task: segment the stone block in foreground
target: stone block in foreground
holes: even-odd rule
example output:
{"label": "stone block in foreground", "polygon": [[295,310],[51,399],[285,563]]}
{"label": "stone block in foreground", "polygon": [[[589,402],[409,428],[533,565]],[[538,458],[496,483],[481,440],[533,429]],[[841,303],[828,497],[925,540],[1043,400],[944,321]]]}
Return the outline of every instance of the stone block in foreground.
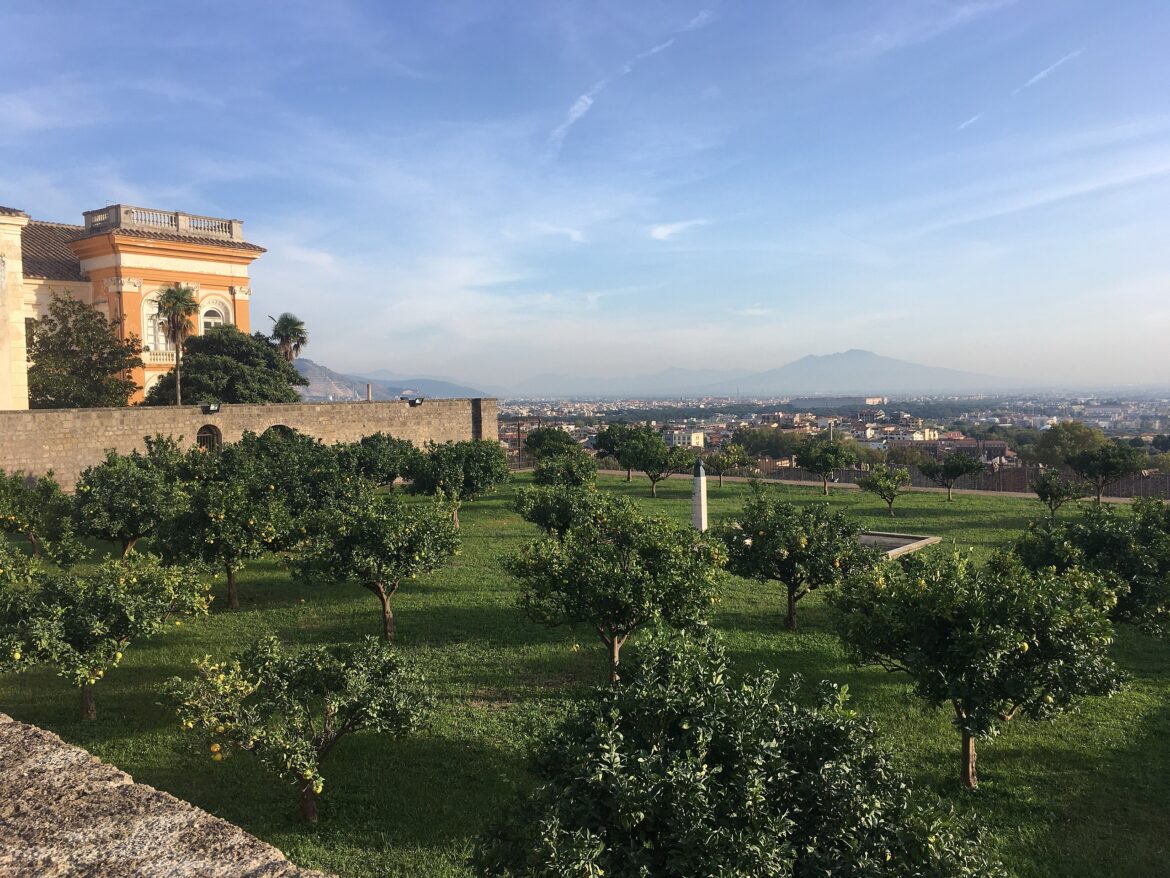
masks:
{"label": "stone block in foreground", "polygon": [[0,878],[35,876],[39,878],[128,878],[134,876],[181,878],[325,878],[322,873],[300,868],[289,862],[281,852],[235,826],[169,794],[133,781],[128,774],[104,763],[81,748],[64,742],[58,736],[0,714]]}

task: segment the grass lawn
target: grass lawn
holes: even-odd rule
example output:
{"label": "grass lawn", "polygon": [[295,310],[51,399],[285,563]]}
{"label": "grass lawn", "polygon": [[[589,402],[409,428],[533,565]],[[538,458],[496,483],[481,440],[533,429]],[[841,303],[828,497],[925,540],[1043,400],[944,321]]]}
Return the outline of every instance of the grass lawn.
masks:
{"label": "grass lawn", "polygon": [[[377,599],[361,589],[294,582],[274,561],[254,564],[240,576],[242,609],[232,612],[216,604],[211,614],[126,651],[126,661],[97,687],[98,721],[79,723],[76,692],[46,670],[0,677],[0,711],[55,731],[136,777],[238,824],[280,848],[297,863],[348,876],[464,876],[462,862],[473,836],[504,800],[527,783],[522,761],[528,742],[606,674],[605,651],[590,632],[543,628],[527,621],[515,607],[515,586],[500,569],[498,560],[536,532],[510,510],[511,487],[462,509],[464,550],[452,565],[405,588],[395,602],[400,649],[419,663],[439,698],[429,731],[398,742],[361,734],[344,741],[323,768],[326,779],[319,827],[305,830],[297,820],[295,790],[262,771],[246,754],[213,764],[199,741],[182,733],[172,711],[158,703],[162,680],[189,671],[193,656],[223,656],[261,634],[275,633],[289,644],[330,643],[379,632]],[[945,712],[924,710],[904,677],[848,666],[818,594],[800,603],[800,632],[783,631],[781,593],[740,579],[729,579],[714,622],[741,670],[768,668],[847,683],[856,708],[873,717],[900,763],[922,790],[934,791],[960,811],[978,811],[1013,873],[1022,876],[1149,876],[1170,874],[1170,647],[1125,628],[1118,633],[1116,658],[1133,679],[1120,696],[1091,700],[1081,712],[1044,725],[1018,721],[1000,738],[980,745],[980,789],[973,794],[958,787],[958,739]],[[842,489],[828,499],[875,528],[941,536],[947,546],[969,546],[982,555],[1008,540],[1041,510],[1037,502],[1011,498],[914,493],[898,499],[894,521],[877,498]],[[688,519],[690,481],[672,480],[659,485],[659,500],[650,500],[647,480],[602,479],[604,488],[636,496],[644,508]],[[747,490],[743,484],[714,485],[709,488],[712,523],[739,507]],[[773,489],[798,502],[819,499],[819,489],[776,485]]]}

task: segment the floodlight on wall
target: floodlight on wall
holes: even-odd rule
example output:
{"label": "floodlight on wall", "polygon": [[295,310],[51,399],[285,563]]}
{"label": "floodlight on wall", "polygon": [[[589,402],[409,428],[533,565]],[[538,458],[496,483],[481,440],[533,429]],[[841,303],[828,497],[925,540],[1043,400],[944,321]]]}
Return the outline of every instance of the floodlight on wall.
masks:
{"label": "floodlight on wall", "polygon": [[202,410],[204,414],[214,414],[220,411],[220,403],[210,403],[202,405]]}

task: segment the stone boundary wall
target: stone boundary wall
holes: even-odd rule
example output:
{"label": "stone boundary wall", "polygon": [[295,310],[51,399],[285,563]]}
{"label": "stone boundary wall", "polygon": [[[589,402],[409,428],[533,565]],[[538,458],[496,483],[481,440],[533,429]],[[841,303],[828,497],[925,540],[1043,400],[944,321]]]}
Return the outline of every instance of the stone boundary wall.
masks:
{"label": "stone boundary wall", "polygon": [[327,878],[322,873],[300,868],[289,862],[281,852],[235,826],[169,794],[136,782],[127,774],[42,729],[20,723],[0,713],[0,876],[39,876],[43,878],[277,878]]}
{"label": "stone boundary wall", "polygon": [[270,405],[223,405],[217,413],[207,413],[204,406],[174,406],[14,411],[0,411],[0,469],[41,475],[51,469],[65,490],[71,491],[83,468],[101,461],[108,448],[121,453],[144,449],[144,437],[159,434],[180,438],[184,447],[194,446],[200,428],[215,427],[222,442],[238,441],[246,430],[259,434],[276,425],[292,428],[328,443],[356,440],[380,430],[421,445],[430,440],[438,442],[498,438],[496,399],[427,399],[413,407],[405,401]]}

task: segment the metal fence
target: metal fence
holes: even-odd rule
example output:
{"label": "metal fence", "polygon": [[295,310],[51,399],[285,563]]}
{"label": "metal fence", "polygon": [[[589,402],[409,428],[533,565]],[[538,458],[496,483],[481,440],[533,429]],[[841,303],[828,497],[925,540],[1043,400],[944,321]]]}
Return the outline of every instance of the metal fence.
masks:
{"label": "metal fence", "polygon": [[[954,486],[956,490],[1032,493],[1032,481],[1041,468],[1034,465],[1027,466],[990,468],[981,475],[962,477]],[[1170,475],[1156,472],[1125,477],[1105,490],[1103,496],[1118,498],[1149,498],[1170,499]],[[821,475],[773,459],[761,458],[757,460],[758,475],[766,480],[821,482]],[[853,484],[866,470],[853,468],[838,471],[830,481],[836,483]],[[927,478],[916,467],[909,467],[912,486],[921,488],[938,487],[936,483]],[[1075,478],[1072,473],[1064,473],[1070,478]]]}

